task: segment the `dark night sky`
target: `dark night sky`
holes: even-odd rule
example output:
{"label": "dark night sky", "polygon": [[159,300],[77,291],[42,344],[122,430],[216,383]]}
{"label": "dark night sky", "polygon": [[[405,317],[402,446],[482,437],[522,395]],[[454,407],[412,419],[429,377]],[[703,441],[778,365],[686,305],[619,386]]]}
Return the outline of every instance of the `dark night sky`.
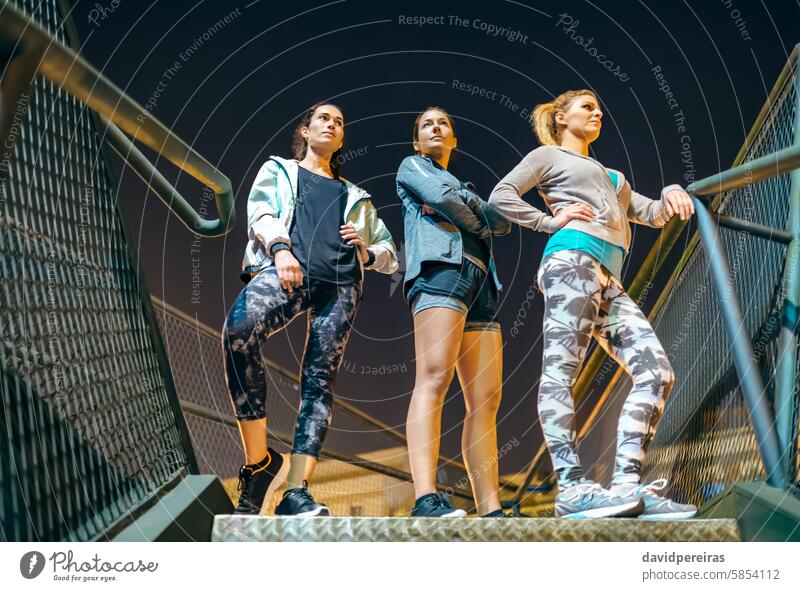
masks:
{"label": "dark night sky", "polygon": [[[486,198],[496,182],[536,145],[522,111],[569,88],[593,88],[601,98],[605,114],[603,135],[593,146],[595,158],[624,172],[637,191],[656,198],[662,185],[710,175],[731,163],[794,44],[800,41],[800,7],[796,1],[608,2],[441,2],[371,3],[347,0],[325,3],[226,1],[205,2],[102,0],[76,2],[73,12],[86,59],[142,104],[153,98],[152,112],[232,179],[236,191],[238,224],[226,238],[202,240],[199,254],[191,252],[194,238],[132,175],[125,175],[122,193],[150,292],[217,329],[241,287],[238,277],[245,236],[245,201],[256,171],[270,153],[289,157],[289,139],[299,114],[314,101],[334,100],[346,114],[346,147],[362,153],[346,163],[343,174],[369,191],[399,246],[402,242],[402,223],[394,176],[399,163],[409,152],[414,115],[428,105],[443,105],[455,118],[461,152],[450,169],[463,180],[472,180]],[[413,339],[410,313],[395,279],[370,272],[338,387],[339,394],[381,419],[402,429],[413,380]],[[501,463],[503,473],[523,467],[540,437],[533,395],[540,368],[541,295],[536,295],[516,338],[509,333],[530,289],[547,236],[517,229],[496,242],[494,251],[505,290],[502,302],[505,383],[498,438],[500,446],[516,436],[521,443]],[[272,338],[269,356],[294,370],[302,351],[304,322],[296,322],[286,334]],[[445,409],[443,452],[457,455],[463,406],[454,386]],[[633,253],[626,263],[625,278],[631,280],[658,232],[635,226]],[[203,191],[185,176],[177,185],[199,209]],[[671,109],[653,70],[659,67],[679,106]],[[197,302],[192,302],[193,258],[201,280]],[[419,27],[399,22],[413,16],[440,17]],[[482,96],[454,87],[454,80],[485,90]],[[182,67],[172,79],[164,78],[165,69],[178,60]],[[217,21],[230,14],[230,23],[201,39]],[[686,131],[678,131],[675,115],[682,111]],[[608,69],[598,62],[593,47],[610,61]],[[174,181],[177,172],[168,165],[159,167]],[[359,374],[384,367],[387,373],[371,376]],[[681,157],[684,141],[690,151],[688,164]],[[542,208],[540,197],[530,194],[527,199]]]}

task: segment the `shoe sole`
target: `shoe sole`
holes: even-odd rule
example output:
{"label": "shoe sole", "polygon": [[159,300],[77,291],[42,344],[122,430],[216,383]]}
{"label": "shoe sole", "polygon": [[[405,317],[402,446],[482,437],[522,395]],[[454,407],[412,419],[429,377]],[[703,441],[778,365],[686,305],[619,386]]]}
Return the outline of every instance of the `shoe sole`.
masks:
{"label": "shoe sole", "polygon": [[433,517],[450,518],[455,518],[464,517],[467,515],[466,511],[460,509],[456,509],[451,512],[441,515]]}
{"label": "shoe sole", "polygon": [[287,515],[275,514],[276,517],[284,517],[295,518],[312,517],[323,516],[325,517],[330,516],[330,512],[329,508],[325,507],[318,507],[318,508],[308,511],[292,515]]}
{"label": "shoe sole", "polygon": [[654,521],[682,520],[691,519],[697,515],[697,511],[687,511],[685,512],[679,512],[647,515],[643,514],[637,518],[641,520]]}
{"label": "shoe sole", "polygon": [[240,510],[238,505],[231,514],[237,516],[247,516],[256,517],[260,515],[260,509],[255,508],[248,510]]}
{"label": "shoe sole", "polygon": [[440,515],[417,515],[411,514],[410,517],[413,518],[454,518],[465,517],[467,514],[465,510],[459,509],[454,509],[453,511]]}
{"label": "shoe sole", "polygon": [[636,516],[641,514],[642,508],[642,503],[640,502],[632,502],[611,507],[597,508],[561,516],[561,518],[570,518],[574,519],[589,518],[618,517]]}

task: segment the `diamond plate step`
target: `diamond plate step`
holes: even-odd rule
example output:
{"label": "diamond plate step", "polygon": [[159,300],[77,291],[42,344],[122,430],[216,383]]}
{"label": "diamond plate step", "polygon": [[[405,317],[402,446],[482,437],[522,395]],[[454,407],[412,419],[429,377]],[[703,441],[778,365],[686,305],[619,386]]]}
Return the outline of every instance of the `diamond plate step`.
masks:
{"label": "diamond plate step", "polygon": [[215,518],[211,541],[318,541],[322,542],[345,541],[479,541],[518,541],[523,542],[548,541],[740,541],[740,536],[736,521],[732,519],[703,519],[657,522],[632,519],[567,519],[545,518],[490,519],[468,518],[438,519],[434,518],[354,517],[300,518],[219,515]]}

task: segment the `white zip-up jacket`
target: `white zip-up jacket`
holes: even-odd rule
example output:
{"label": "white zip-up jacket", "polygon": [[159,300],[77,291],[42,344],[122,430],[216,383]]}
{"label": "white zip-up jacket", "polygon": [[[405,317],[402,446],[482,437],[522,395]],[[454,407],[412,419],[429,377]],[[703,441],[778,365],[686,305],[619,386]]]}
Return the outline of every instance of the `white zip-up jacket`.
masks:
{"label": "white zip-up jacket", "polygon": [[[248,240],[243,262],[243,274],[254,274],[275,264],[270,250],[276,243],[283,243],[291,247],[290,229],[296,202],[299,166],[297,161],[272,156],[259,170],[249,195],[247,204]],[[370,266],[362,264],[362,270],[374,270],[386,274],[392,274],[398,267],[396,248],[390,233],[378,215],[368,193],[351,182],[341,178],[348,190],[343,223],[352,223],[356,231],[365,243],[374,260]]]}

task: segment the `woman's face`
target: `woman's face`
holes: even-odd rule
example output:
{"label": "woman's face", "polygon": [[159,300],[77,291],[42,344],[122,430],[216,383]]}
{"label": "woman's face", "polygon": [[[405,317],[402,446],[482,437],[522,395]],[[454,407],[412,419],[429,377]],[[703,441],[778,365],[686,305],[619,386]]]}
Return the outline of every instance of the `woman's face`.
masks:
{"label": "woman's face", "polygon": [[453,132],[449,117],[441,111],[433,109],[425,112],[419,120],[417,132],[418,137],[413,146],[416,151],[423,155],[430,156],[436,160],[447,154],[448,155],[458,144]]}
{"label": "woman's face", "polygon": [[301,128],[301,133],[309,146],[313,148],[315,152],[328,153],[332,154],[342,147],[344,136],[344,126],[343,115],[339,109],[331,105],[320,105],[315,111],[307,127]]}
{"label": "woman's face", "polygon": [[600,134],[603,114],[596,99],[591,95],[582,95],[575,98],[565,111],[559,112],[556,116],[556,122],[563,133],[566,129],[571,135],[585,140],[590,143],[596,140]]}

